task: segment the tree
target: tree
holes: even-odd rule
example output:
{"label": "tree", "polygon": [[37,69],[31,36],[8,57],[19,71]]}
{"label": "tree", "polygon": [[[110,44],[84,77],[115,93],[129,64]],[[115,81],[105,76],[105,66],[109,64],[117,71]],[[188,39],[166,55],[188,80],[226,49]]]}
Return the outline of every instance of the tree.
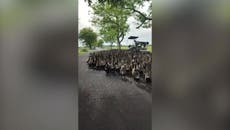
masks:
{"label": "tree", "polygon": [[[151,27],[152,15],[152,0],[97,0],[97,2],[103,5],[106,4],[113,5],[111,6],[122,8],[131,11],[137,21],[139,22],[137,28],[138,28],[142,27],[147,28]],[[140,7],[141,9],[145,3],[146,6],[146,4],[148,5],[148,9],[147,12],[140,11]],[[88,5],[91,6],[93,2],[91,1],[93,0],[84,0],[86,1],[90,4]]]}
{"label": "tree", "polygon": [[111,47],[112,50],[113,45],[116,41],[116,35],[114,35],[116,31],[113,29],[112,29],[108,31],[104,30],[100,30],[100,34],[104,41],[108,43],[110,43]]}
{"label": "tree", "polygon": [[127,23],[128,18],[130,14],[130,12],[121,8],[110,6],[112,5],[107,4],[103,4],[103,5],[99,3],[96,3],[92,5],[92,8],[94,12],[94,15],[92,21],[96,27],[97,26],[99,28],[100,34],[105,42],[112,42],[116,41],[119,49],[121,49],[121,43],[124,39],[124,37],[129,30],[129,26]]}
{"label": "tree", "polygon": [[101,39],[100,38],[97,42],[97,47],[103,47],[103,45],[104,41]]}
{"label": "tree", "polygon": [[79,39],[83,41],[83,43],[91,49],[93,48],[91,47],[96,45],[95,44],[97,41],[97,33],[94,32],[93,29],[89,28],[84,28],[80,31],[79,38]]}

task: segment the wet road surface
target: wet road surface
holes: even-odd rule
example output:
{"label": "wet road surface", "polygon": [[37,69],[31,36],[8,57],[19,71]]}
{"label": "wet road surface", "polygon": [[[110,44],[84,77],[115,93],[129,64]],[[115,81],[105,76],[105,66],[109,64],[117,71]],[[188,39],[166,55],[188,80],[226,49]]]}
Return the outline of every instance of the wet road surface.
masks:
{"label": "wet road surface", "polygon": [[86,62],[88,55],[84,55],[79,57],[79,129],[82,130],[151,130],[151,94],[148,92],[138,87],[135,82],[127,81],[122,81],[119,76],[109,76],[103,71],[99,71],[88,69]]}

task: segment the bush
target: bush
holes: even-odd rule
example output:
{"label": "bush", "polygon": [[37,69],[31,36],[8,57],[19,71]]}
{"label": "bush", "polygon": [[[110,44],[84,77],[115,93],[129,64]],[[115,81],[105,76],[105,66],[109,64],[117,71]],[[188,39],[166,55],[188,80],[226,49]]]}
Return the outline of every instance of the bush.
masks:
{"label": "bush", "polygon": [[83,48],[82,50],[81,48],[81,52],[88,52],[88,49],[87,48]]}

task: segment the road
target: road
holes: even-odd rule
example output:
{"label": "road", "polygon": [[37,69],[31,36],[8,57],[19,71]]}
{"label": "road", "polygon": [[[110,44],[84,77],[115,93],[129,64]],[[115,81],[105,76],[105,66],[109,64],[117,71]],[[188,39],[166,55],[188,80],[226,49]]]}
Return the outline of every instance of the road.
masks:
{"label": "road", "polygon": [[151,98],[151,94],[143,89],[139,88],[135,82],[128,81],[124,81],[118,76],[108,76],[105,72],[88,69],[86,62],[88,55],[84,55],[79,57],[79,129],[82,130],[151,130],[151,105],[152,101]]}

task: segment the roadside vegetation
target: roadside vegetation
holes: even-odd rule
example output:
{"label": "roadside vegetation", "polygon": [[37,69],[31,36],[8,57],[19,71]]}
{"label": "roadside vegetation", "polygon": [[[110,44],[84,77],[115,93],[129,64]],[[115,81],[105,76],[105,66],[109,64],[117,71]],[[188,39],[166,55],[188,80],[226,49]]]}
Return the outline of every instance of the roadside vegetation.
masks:
{"label": "roadside vegetation", "polygon": [[[79,56],[84,55],[88,53],[94,49],[91,50],[87,47],[79,47],[78,50],[78,54],[81,55]],[[101,46],[103,47],[99,47],[104,50],[118,49],[117,46],[112,46],[112,49],[111,46]],[[149,45],[146,47],[147,51],[152,52],[152,45]],[[130,48],[127,46],[121,46],[121,50],[127,50]]]}
{"label": "roadside vegetation", "polygon": [[[122,45],[125,37],[130,30],[130,26],[128,22],[128,18],[134,18],[136,22],[136,29],[147,28],[151,28],[152,12],[152,0],[120,0],[116,1],[104,0],[103,1],[99,0],[84,0],[89,3],[87,4],[92,10],[92,16],[90,20],[92,24],[96,29],[90,27],[86,27],[80,30],[79,37],[83,47],[79,47],[78,53],[81,55],[85,54],[97,48],[100,48],[106,50],[115,49],[124,50],[128,50],[130,47]],[[152,46],[149,45],[145,48],[152,53]],[[142,10],[143,6],[147,6],[147,10],[143,12]],[[109,45],[104,45],[104,43],[109,43]],[[147,41],[150,42],[152,41]]]}

